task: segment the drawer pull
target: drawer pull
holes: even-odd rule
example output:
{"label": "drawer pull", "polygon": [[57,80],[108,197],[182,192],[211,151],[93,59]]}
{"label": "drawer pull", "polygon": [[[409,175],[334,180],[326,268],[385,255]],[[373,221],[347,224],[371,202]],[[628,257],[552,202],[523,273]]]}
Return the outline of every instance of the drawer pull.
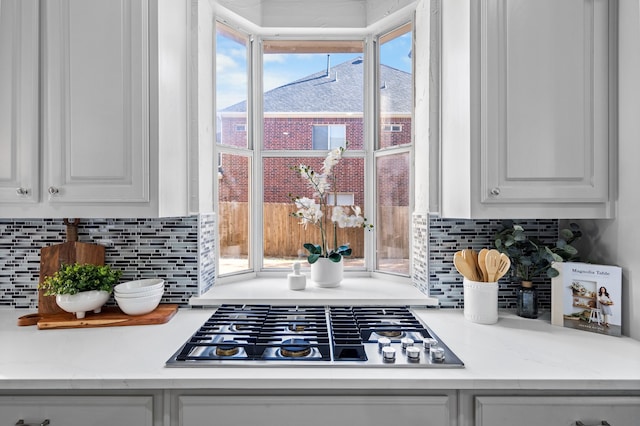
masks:
{"label": "drawer pull", "polygon": [[[612,426],[607,421],[603,420],[597,425],[606,426]],[[576,426],[588,426],[581,421],[576,421]]]}
{"label": "drawer pull", "polygon": [[16,422],[15,426],[46,426],[50,425],[50,420],[48,419],[46,419],[42,422],[37,425],[35,424],[29,424],[25,423],[23,419],[21,419]]}

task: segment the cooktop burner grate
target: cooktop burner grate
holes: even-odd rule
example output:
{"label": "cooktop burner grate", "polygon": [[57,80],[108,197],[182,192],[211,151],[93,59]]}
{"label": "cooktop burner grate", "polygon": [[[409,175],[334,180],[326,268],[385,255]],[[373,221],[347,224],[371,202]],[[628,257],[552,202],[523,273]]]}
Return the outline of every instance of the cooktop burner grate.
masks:
{"label": "cooktop burner grate", "polygon": [[383,366],[463,367],[463,363],[407,307],[399,306],[386,307],[370,306],[274,306],[257,304],[253,305],[222,305],[167,362],[167,366],[204,366],[284,364],[288,365]]}

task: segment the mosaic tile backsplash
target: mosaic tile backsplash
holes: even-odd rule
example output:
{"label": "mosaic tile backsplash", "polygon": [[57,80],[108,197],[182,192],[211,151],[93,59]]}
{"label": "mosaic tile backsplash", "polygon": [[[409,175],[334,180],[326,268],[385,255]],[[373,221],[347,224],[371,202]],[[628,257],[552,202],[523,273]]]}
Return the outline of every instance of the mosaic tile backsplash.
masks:
{"label": "mosaic tile backsplash", "polygon": [[[123,271],[123,281],[161,276],[166,282],[166,291],[162,302],[187,306],[190,297],[202,294],[213,286],[215,279],[215,214],[176,218],[148,219],[83,219],[78,228],[78,240],[105,245],[106,262]],[[423,214],[414,214],[412,220],[413,226],[414,284],[424,292],[428,292],[439,299],[442,308],[462,308],[464,304],[462,278],[452,265],[452,253],[463,248],[478,249],[491,246],[493,237],[500,226],[500,220],[465,220],[443,219]],[[65,242],[66,227],[60,219],[39,219],[35,220],[0,220],[0,308],[37,309],[37,285],[39,277],[40,247]],[[530,234],[549,242],[555,241],[558,231],[558,220],[519,221]],[[499,303],[500,308],[515,308],[518,285],[505,278],[500,282]],[[540,309],[548,309],[550,305],[550,280],[536,281],[540,296]]]}
{"label": "mosaic tile backsplash", "polygon": [[[83,219],[78,226],[78,241],[105,245],[105,262],[123,271],[122,281],[158,277],[165,278],[165,293],[161,303],[175,303],[186,306],[190,297],[201,294],[212,285],[215,274],[214,241],[215,220],[213,214],[178,218],[148,219]],[[38,300],[37,287],[39,276],[40,248],[64,242],[66,238],[66,228],[61,219],[0,220],[0,306],[36,310]],[[114,304],[113,298],[108,304]]]}
{"label": "mosaic tile backsplash", "polygon": [[[494,236],[501,227],[501,220],[467,220],[445,219],[430,217],[428,223],[429,274],[428,283],[430,295],[438,298],[442,307],[449,308],[460,308],[464,307],[462,276],[458,273],[453,264],[453,255],[456,251],[467,248],[478,251],[483,248],[492,248]],[[548,244],[552,244],[557,240],[559,228],[558,220],[519,220],[516,222],[523,226],[528,235],[533,236]],[[498,304],[500,308],[515,309],[517,292],[520,284],[513,281],[506,275],[499,283]],[[539,292],[539,309],[544,310],[549,310],[551,305],[551,280],[546,278],[538,278],[533,280]],[[416,217],[414,217],[414,227],[416,223]]]}

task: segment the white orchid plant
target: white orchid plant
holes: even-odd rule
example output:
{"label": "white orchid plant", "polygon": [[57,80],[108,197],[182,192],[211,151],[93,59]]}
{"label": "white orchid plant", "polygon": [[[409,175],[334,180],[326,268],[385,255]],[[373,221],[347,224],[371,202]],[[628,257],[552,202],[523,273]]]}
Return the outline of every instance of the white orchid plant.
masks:
{"label": "white orchid plant", "polygon": [[[337,228],[354,228],[358,227],[370,230],[374,227],[362,216],[360,206],[352,206],[348,207],[336,205],[337,198],[336,190],[336,178],[332,171],[339,162],[345,150],[344,146],[329,151],[323,163],[322,173],[317,173],[309,166],[302,164],[292,167],[301,177],[307,181],[313,192],[312,198],[289,195],[298,210],[291,215],[300,219],[300,224],[306,228],[310,224],[316,226],[320,231],[322,241],[320,245],[305,243],[304,248],[309,252],[308,261],[311,265],[323,256],[334,262],[340,262],[343,256],[351,256],[352,250],[348,244],[338,246],[337,239]],[[327,227],[330,226],[329,219],[333,227],[333,248],[329,248],[327,233]],[[333,205],[329,205],[329,196],[333,192]]]}

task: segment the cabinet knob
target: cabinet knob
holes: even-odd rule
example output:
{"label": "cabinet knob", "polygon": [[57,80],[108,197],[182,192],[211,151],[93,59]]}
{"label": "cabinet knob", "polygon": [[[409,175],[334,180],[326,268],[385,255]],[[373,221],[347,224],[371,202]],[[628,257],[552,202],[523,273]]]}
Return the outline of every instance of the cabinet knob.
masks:
{"label": "cabinet knob", "polygon": [[495,187],[490,190],[490,194],[493,196],[497,196],[500,195],[500,188],[496,187]]}
{"label": "cabinet knob", "polygon": [[16,189],[16,194],[19,196],[25,196],[29,194],[29,189],[20,187]]}
{"label": "cabinet knob", "polygon": [[[35,424],[29,424],[25,423],[23,419],[19,419],[15,424],[15,426],[36,426]],[[50,425],[50,421],[49,419],[45,419],[43,422],[39,423],[39,425],[38,426],[46,426]]]}
{"label": "cabinet knob", "polygon": [[48,188],[48,193],[51,195],[55,195],[59,194],[59,189],[55,187],[52,186]]}
{"label": "cabinet knob", "polygon": [[[603,426],[612,426],[607,421],[603,420],[601,422],[596,425]],[[578,426],[587,426],[586,424],[579,420],[575,422],[575,425]]]}

